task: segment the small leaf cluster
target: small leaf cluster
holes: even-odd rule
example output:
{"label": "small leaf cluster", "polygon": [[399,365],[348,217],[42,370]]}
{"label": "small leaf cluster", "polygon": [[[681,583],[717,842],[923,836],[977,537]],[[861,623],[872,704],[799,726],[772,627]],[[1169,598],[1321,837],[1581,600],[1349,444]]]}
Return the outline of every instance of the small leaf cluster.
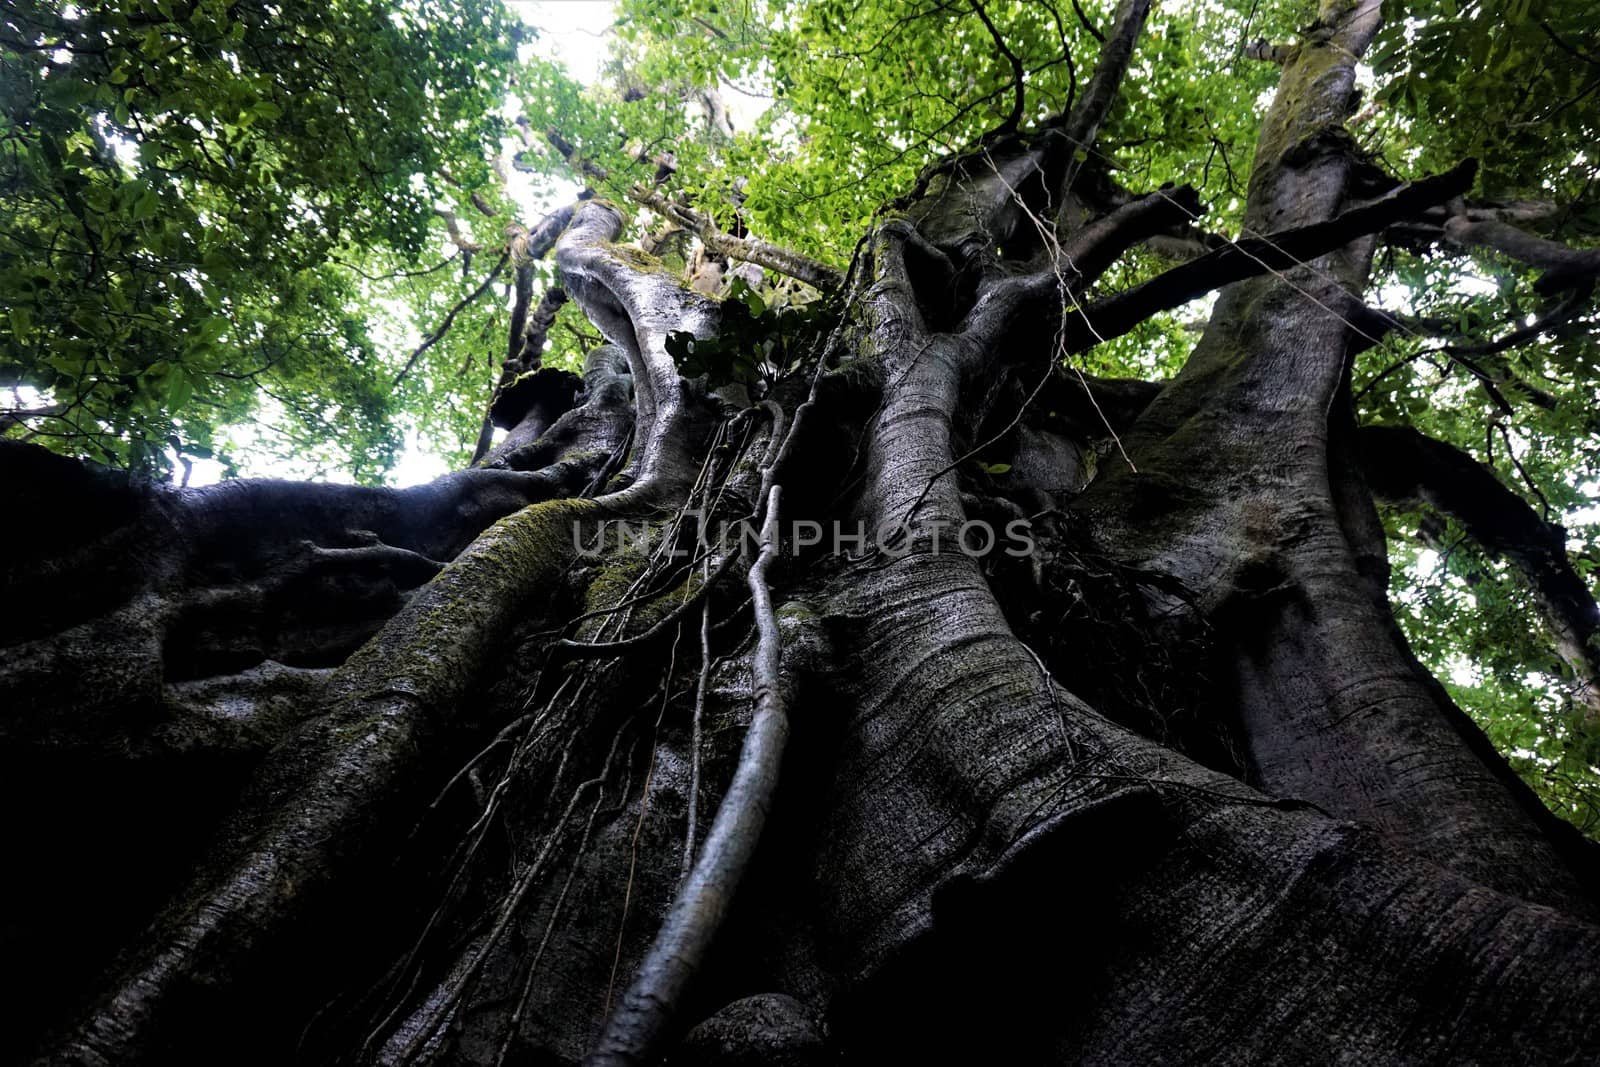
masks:
{"label": "small leaf cluster", "polygon": [[680,330],[668,334],[666,348],[685,377],[706,377],[713,386],[734,383],[767,387],[798,371],[812,351],[821,326],[829,316],[824,302],[768,304],[767,300],[742,278],[734,278],[722,306],[721,327],[715,337],[701,338]]}

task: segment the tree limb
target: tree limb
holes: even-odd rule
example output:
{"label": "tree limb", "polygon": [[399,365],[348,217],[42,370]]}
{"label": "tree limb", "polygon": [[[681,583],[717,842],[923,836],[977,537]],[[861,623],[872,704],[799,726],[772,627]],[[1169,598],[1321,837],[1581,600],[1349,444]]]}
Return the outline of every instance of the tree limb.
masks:
{"label": "tree limb", "polygon": [[749,237],[737,237],[720,230],[709,215],[671,201],[657,191],[635,184],[627,194],[635,201],[694,232],[708,249],[737,260],[751,263],[797,279],[821,291],[836,291],[843,285],[843,274],[837,269],[796,252]]}
{"label": "tree limb", "polygon": [[[821,291],[835,291],[843,284],[843,275],[837,269],[793,251],[749,237],[737,237],[720,230],[709,215],[671,201],[654,189],[635,182],[625,192],[629,199],[690,230],[711,250],[734,259],[751,263],[797,279]],[[605,168],[577,156],[573,145],[553,129],[546,131],[546,136],[557,151],[586,177],[599,181],[608,181],[611,175]]]}
{"label": "tree limb", "polygon": [[1444,223],[1444,236],[1457,245],[1486,247],[1545,271],[1535,283],[1535,289],[1544,295],[1590,285],[1600,273],[1600,249],[1576,250],[1560,242],[1538,237],[1505,222],[1489,219],[1473,220],[1463,215],[1454,215]]}
{"label": "tree limb", "polygon": [[444,220],[451,243],[464,252],[475,253],[483,250],[483,244],[467,239],[461,229],[458,217],[451,211],[440,208],[434,208],[434,214]]}
{"label": "tree limb", "polygon": [[1404,504],[1426,504],[1457,520],[1484,549],[1511,562],[1530,584],[1558,653],[1577,679],[1590,724],[1600,725],[1600,607],[1566,555],[1566,530],[1545,522],[1520,496],[1503,485],[1493,471],[1455,447],[1404,426],[1367,426],[1360,429],[1358,440],[1363,467],[1370,487],[1381,498]]}
{"label": "tree limb", "polygon": [[1011,110],[996,132],[1003,134],[1014,133],[1018,128],[1024,113],[1025,103],[1024,68],[1021,59],[1009,47],[981,4],[980,0],[969,0],[970,5],[988,31],[997,50],[1009,63],[1012,69],[1013,104]]}
{"label": "tree limb", "polygon": [[1089,19],[1083,9],[1080,0],[1072,0],[1072,6],[1080,22],[1086,31],[1099,42],[1104,44],[1106,39],[1103,33],[1097,29]]}
{"label": "tree limb", "polygon": [[[1123,78],[1131,62],[1133,52],[1151,6],[1150,0],[1120,0],[1109,38],[1105,38],[1099,60],[1082,97],[1070,112],[1059,120],[1059,129],[1068,141],[1069,151],[1091,151],[1101,126],[1118,96]],[[1058,202],[1064,204],[1079,167],[1069,165]]]}
{"label": "tree limb", "polygon": [[448,312],[437,328],[418,345],[391,383],[391,389],[398,387],[424,353],[445,336],[461,311],[472,304],[491,286],[509,260],[509,251],[501,254],[495,266],[486,276],[476,289],[456,303]]}
{"label": "tree limb", "polygon": [[[1123,334],[1158,313],[1169,310],[1225,285],[1265,273],[1288,271],[1430,206],[1459,195],[1472,182],[1477,162],[1469,160],[1445,173],[1402,186],[1383,197],[1324,222],[1230,243],[1135,286],[1081,307],[1065,307],[1069,351],[1079,351]],[[1017,313],[1045,323],[1053,331],[1059,319],[1044,314],[1045,308],[1060,301],[1058,280],[1053,272],[1042,272],[1014,282],[1011,293],[984,304],[969,325],[979,327],[977,320]]]}
{"label": "tree limb", "polygon": [[567,205],[548,214],[530,231],[515,223],[507,227],[508,251],[515,268],[514,296],[507,350],[499,381],[486,407],[470,465],[475,466],[487,455],[492,445],[496,406],[508,385],[523,373],[537,369],[545,338],[557,312],[565,301],[565,294],[557,285],[548,290],[530,316],[529,306],[532,293],[532,264],[547,254],[571,221],[577,205]]}
{"label": "tree limb", "polygon": [[1131,247],[1169,229],[1186,223],[1203,212],[1196,190],[1191,186],[1185,185],[1134,199],[1076,230],[1061,242],[1060,249],[1064,265],[1077,273],[1079,281],[1075,288],[1094,281]]}
{"label": "tree limb", "polygon": [[1242,53],[1243,57],[1252,60],[1272,63],[1281,67],[1293,57],[1295,46],[1271,44],[1265,38],[1258,38],[1245,47]]}

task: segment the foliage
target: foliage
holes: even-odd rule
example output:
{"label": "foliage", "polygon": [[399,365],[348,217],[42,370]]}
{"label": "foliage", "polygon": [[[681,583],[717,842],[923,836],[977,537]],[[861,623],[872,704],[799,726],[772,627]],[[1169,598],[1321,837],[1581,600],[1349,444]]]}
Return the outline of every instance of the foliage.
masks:
{"label": "foliage", "polygon": [[815,340],[823,308],[819,302],[796,304],[774,302],[772,306],[743,279],[735,279],[723,304],[719,334],[713,338],[696,339],[692,334],[676,332],[667,335],[666,348],[686,377],[706,376],[715,385],[731,382],[769,386],[799,369],[807,349],[805,342]]}
{"label": "foliage", "polygon": [[0,337],[0,375],[27,407],[52,411],[31,425],[39,439],[110,463],[160,471],[170,447],[197,457],[210,453],[219,428],[276,412],[290,450],[330,444],[359,477],[381,474],[398,446],[390,354],[375,345],[367,313],[371,296],[361,275],[412,267],[430,245],[430,208],[450,191],[444,177],[476,185],[498,136],[499,73],[515,58],[513,29],[495,0],[221,2],[217,0],[115,0],[85,5],[24,0],[0,15],[0,183],[7,206],[0,224],[0,288],[8,297]]}

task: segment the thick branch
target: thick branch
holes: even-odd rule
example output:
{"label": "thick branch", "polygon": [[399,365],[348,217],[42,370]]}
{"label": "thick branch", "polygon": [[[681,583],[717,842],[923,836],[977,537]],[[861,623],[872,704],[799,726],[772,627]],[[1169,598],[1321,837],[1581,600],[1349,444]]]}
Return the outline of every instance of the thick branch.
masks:
{"label": "thick branch", "polygon": [[[519,267],[541,259],[549,253],[572,220],[579,205],[575,203],[557,209],[544,217],[530,231],[514,225],[508,228],[511,254]],[[580,194],[579,203],[587,199],[586,195]]]}
{"label": "thick branch", "polygon": [[1547,294],[1591,284],[1600,273],[1600,249],[1575,250],[1559,242],[1535,236],[1505,222],[1489,219],[1474,221],[1462,215],[1455,215],[1444,224],[1444,235],[1457,245],[1486,247],[1545,271],[1535,284],[1536,291]]}
{"label": "thick branch", "polygon": [[415,803],[420,782],[418,754],[437,749],[436,736],[456,716],[477,673],[497,655],[516,622],[537,611],[533,594],[557,583],[571,556],[571,525],[604,511],[595,502],[564,500],[518,511],[496,525],[416,595],[380,634],[349,659],[326,684],[331,706],[276,750],[242,813],[223,830],[212,862],[141,948],[127,958],[126,970],[81,1026],[50,1054],[49,1062],[112,1064],[155,1061],[196,1003],[216,1004],[218,990],[260,974],[311,928],[310,912],[324,917],[337,906],[340,887],[361,881],[362,868],[397,845],[396,814]]}
{"label": "thick branch", "polygon": [[1567,556],[1565,530],[1544,522],[1524,500],[1501,483],[1494,472],[1454,446],[1427,436],[1410,427],[1370,426],[1361,428],[1359,442],[1367,482],[1379,497],[1401,503],[1426,503],[1460,522],[1469,534],[1488,551],[1514,563],[1532,587],[1559,654],[1576,676],[1592,723],[1600,722],[1600,607]]}
{"label": "thick branch", "polygon": [[1131,247],[1171,228],[1188,222],[1204,210],[1193,187],[1186,185],[1176,189],[1149,194],[1119,206],[1108,214],[1078,229],[1061,242],[1061,253],[1067,267],[1075,272],[1079,280],[1074,290],[1092,283]]}
{"label": "thick branch", "polygon": [[[1444,174],[1402,186],[1381,199],[1346,212],[1330,220],[1228,244],[1132,288],[1094,302],[1086,308],[1066,308],[1069,350],[1079,350],[1124,334],[1154,315],[1181,305],[1228,284],[1266,273],[1287,271],[1433,205],[1457,196],[1471,183],[1477,164],[1470,160]],[[991,315],[1036,319],[1060,301],[1058,280],[1052,271],[1017,281],[1009,299],[1001,297],[980,308],[970,321],[972,328],[992,328]]]}
{"label": "thick branch", "polygon": [[[1109,37],[1105,39],[1100,58],[1081,98],[1061,123],[1061,130],[1068,141],[1070,150],[1091,151],[1101,126],[1118,96],[1123,78],[1131,62],[1134,49],[1150,9],[1150,0],[1122,0],[1118,7]],[[1066,196],[1078,168],[1070,166],[1058,203],[1066,203]]]}
{"label": "thick branch", "polygon": [[837,269],[796,252],[754,238],[733,236],[720,230],[709,215],[671,201],[653,189],[636,184],[627,192],[631,199],[692,231],[708,249],[737,260],[754,264],[797,279],[821,291],[836,291],[843,285],[843,275]]}
{"label": "thick branch", "polygon": [[612,244],[623,226],[619,210],[595,200],[585,203],[558,244],[557,257],[564,288],[601,332],[628,355],[637,402],[636,447],[631,473],[636,480],[654,485],[657,479],[691,479],[699,463],[688,454],[694,445],[688,421],[689,412],[676,365],[666,349],[667,334],[681,331],[703,338],[716,332],[719,313],[717,303],[684,289],[662,273],[641,270]]}
{"label": "thick branch", "polygon": [[[796,252],[749,237],[737,237],[723,232],[709,215],[669,200],[655,189],[636,183],[625,191],[629,198],[693,232],[712,251],[795,278],[822,291],[833,291],[842,287],[843,275],[834,268]],[[607,169],[577,157],[575,147],[555,130],[547,130],[546,135],[552,145],[587,178],[605,182],[611,177]]]}
{"label": "thick branch", "polygon": [[1281,66],[1287,63],[1294,56],[1295,46],[1291,45],[1273,44],[1262,38],[1258,38],[1244,48],[1243,54],[1244,58],[1271,63]]}
{"label": "thick branch", "polygon": [[1084,314],[1100,340],[1118,336],[1153,315],[1178,306],[1225,285],[1265,273],[1293,270],[1304,262],[1337,249],[1362,236],[1379,231],[1391,223],[1429,205],[1454,197],[1471,184],[1477,162],[1469,160],[1445,174],[1406,185],[1380,200],[1346,212],[1330,220],[1262,237],[1233,242],[1166,272],[1141,285],[1096,302]]}

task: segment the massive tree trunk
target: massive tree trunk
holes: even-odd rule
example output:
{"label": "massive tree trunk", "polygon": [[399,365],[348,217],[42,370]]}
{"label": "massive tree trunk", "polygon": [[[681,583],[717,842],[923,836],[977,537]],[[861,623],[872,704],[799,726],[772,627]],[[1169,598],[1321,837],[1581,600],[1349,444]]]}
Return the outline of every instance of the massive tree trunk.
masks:
{"label": "massive tree trunk", "polygon": [[[603,202],[581,204],[555,250],[564,290],[607,337],[579,380],[537,366],[538,345],[520,344],[494,416],[511,432],[476,468],[406,492],[253,481],[191,491],[142,484],[15,445],[0,452],[7,483],[28,509],[6,547],[4,778],[17,841],[8,904],[5,1056],[84,1065],[182,1062],[807,1063],[939,1055],[989,1062],[1590,1062],[1600,1055],[1600,880],[1590,846],[1544,810],[1412,656],[1387,607],[1385,545],[1364,474],[1348,386],[1374,232],[1462,193],[1470,168],[1361,202],[1344,121],[1378,4],[1331,0],[1285,69],[1254,160],[1244,240],[1133,291],[1086,300],[1097,278],[1127,247],[1190,221],[1186,189],[1105,203],[1091,149],[1150,5],[1128,0],[1075,112],[938,166],[868,233],[798,372],[746,407],[679,375],[669,335],[716,336],[720,309],[615,245],[622,216]],[[1087,380],[1062,358],[1198,292],[1227,283],[1184,371],[1164,386]],[[653,539],[617,544],[623,522]]]}

